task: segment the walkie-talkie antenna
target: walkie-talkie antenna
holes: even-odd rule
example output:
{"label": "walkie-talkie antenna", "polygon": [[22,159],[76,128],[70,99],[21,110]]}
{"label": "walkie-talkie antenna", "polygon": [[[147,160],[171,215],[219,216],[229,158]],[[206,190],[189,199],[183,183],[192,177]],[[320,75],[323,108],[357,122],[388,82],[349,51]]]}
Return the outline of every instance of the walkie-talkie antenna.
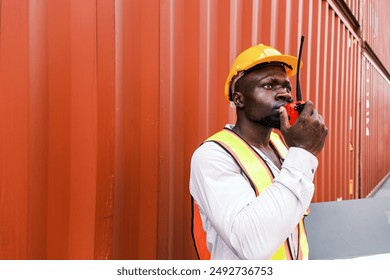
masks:
{"label": "walkie-talkie antenna", "polygon": [[296,99],[297,101],[301,101],[302,99],[302,97],[300,85],[300,76],[299,78],[300,71],[300,67],[301,57],[302,49],[304,41],[304,36],[302,35],[299,49],[297,65],[296,80]]}

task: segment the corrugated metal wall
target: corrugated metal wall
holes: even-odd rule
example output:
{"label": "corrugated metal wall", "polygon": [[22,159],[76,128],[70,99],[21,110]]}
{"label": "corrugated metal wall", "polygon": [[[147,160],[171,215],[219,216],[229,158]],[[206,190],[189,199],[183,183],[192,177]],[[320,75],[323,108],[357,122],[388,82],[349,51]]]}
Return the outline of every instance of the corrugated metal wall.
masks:
{"label": "corrugated metal wall", "polygon": [[[382,113],[388,103],[388,53],[383,44],[390,36],[389,31],[379,27],[390,8],[386,1],[262,0],[232,0],[216,1],[154,0],[148,1],[114,0],[0,0],[0,148],[0,259],[191,259],[195,257],[190,231],[190,198],[188,190],[189,164],[192,152],[209,135],[235,119],[235,112],[223,98],[223,86],[231,62],[240,51],[260,42],[274,46],[283,52],[296,55],[300,34],[306,35],[303,57],[302,87],[304,98],[313,100],[324,117],[329,129],[328,141],[319,158],[320,166],[315,181],[317,186],[314,202],[363,197],[370,193],[390,168],[386,155],[386,141],[390,140],[388,119]],[[376,8],[378,25],[367,28],[370,13],[368,7]],[[373,162],[381,163],[381,168],[374,168]],[[371,136],[365,135],[367,126]]]}
{"label": "corrugated metal wall", "polygon": [[360,186],[360,196],[365,197],[371,194],[376,190],[382,179],[389,175],[390,166],[388,150],[388,142],[390,138],[389,115],[386,108],[389,106],[390,68],[390,60],[389,33],[390,19],[389,15],[390,11],[388,1],[384,0],[363,0],[364,8],[362,12],[362,62],[361,73],[362,77],[361,82],[361,111],[360,152],[361,154],[359,159],[361,183]]}
{"label": "corrugated metal wall", "polygon": [[6,1],[1,1],[0,91],[1,137],[1,241],[0,258],[33,259],[156,258],[158,208],[159,156],[159,60],[159,1],[114,1],[76,0],[68,1],[56,0]]}
{"label": "corrugated metal wall", "polygon": [[371,49],[373,49],[375,54],[384,65],[387,69],[388,72],[390,68],[390,47],[387,42],[389,35],[388,27],[390,26],[390,21],[389,12],[388,1],[384,0],[364,0],[364,8],[362,12],[363,16],[363,22],[361,32],[362,30],[362,37],[365,43],[369,45]]}
{"label": "corrugated metal wall", "polygon": [[356,34],[337,6],[331,5],[324,1],[317,1],[312,13],[312,32],[307,35],[313,38],[308,40],[309,56],[306,60],[309,65],[307,71],[309,75],[302,80],[310,81],[310,86],[303,91],[311,94],[306,98],[314,100],[329,129],[328,139],[324,149],[319,158],[320,162],[319,171],[315,181],[317,186],[314,201],[327,201],[339,199],[349,199],[354,198],[354,190],[357,186],[356,169],[356,145],[357,115],[358,69],[360,61],[359,41]]}
{"label": "corrugated metal wall", "polygon": [[390,104],[390,82],[389,77],[385,76],[369,56],[365,53],[362,63],[362,91],[361,114],[361,150],[362,152],[360,161],[361,167],[360,177],[361,175],[360,196],[365,198],[375,189],[374,187],[389,173],[390,159],[388,152],[389,151],[390,129],[390,122],[388,121],[390,114],[387,109]]}

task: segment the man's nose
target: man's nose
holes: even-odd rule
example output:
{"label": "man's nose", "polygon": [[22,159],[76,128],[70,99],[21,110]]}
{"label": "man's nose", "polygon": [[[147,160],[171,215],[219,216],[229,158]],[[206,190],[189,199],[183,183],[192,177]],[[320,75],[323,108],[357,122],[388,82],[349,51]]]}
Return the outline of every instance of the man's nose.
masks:
{"label": "man's nose", "polygon": [[277,90],[276,98],[278,99],[282,99],[287,101],[288,100],[292,99],[292,97],[291,92],[287,91],[289,90],[283,87],[279,87]]}

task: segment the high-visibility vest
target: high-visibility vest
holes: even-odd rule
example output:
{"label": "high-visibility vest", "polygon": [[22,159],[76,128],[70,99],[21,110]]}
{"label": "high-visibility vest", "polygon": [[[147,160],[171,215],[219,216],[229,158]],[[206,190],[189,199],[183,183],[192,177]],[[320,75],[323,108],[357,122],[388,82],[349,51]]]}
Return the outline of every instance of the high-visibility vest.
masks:
{"label": "high-visibility vest", "polygon": [[[210,141],[215,142],[224,148],[228,153],[232,155],[235,160],[245,174],[255,192],[256,196],[260,195],[266,188],[272,184],[274,177],[266,163],[253,148],[244,140],[230,129],[225,128],[221,131],[208,138],[206,142]],[[204,260],[210,259],[211,255],[207,247],[206,238],[206,234],[202,226],[202,222],[197,204],[193,200],[193,219],[192,228],[193,238],[199,259]],[[297,260],[308,259],[309,249],[303,219],[303,217],[297,226],[298,230],[298,253]],[[284,243],[280,246],[270,259],[273,260],[289,260],[293,259],[292,250],[287,238]],[[278,134],[272,132],[270,139],[271,144],[283,160],[286,157],[288,149]],[[308,214],[307,210],[304,216]]]}

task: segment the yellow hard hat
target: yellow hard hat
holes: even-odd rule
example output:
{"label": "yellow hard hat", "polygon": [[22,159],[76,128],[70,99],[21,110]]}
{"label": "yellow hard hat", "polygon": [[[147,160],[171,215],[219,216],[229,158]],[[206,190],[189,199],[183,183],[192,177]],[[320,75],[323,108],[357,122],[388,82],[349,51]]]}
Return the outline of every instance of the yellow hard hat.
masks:
{"label": "yellow hard hat", "polygon": [[[296,57],[288,55],[284,55],[274,48],[261,44],[250,47],[245,50],[237,56],[231,67],[230,71],[225,83],[225,96],[228,101],[232,100],[231,99],[231,94],[230,92],[232,80],[241,73],[240,78],[242,75],[243,71],[247,70],[255,66],[264,63],[266,67],[269,62],[269,66],[274,65],[272,62],[279,63],[284,66],[286,73],[287,77],[294,76],[296,73],[298,60]],[[302,61],[299,66],[302,67]],[[238,80],[236,78],[235,82]]]}

